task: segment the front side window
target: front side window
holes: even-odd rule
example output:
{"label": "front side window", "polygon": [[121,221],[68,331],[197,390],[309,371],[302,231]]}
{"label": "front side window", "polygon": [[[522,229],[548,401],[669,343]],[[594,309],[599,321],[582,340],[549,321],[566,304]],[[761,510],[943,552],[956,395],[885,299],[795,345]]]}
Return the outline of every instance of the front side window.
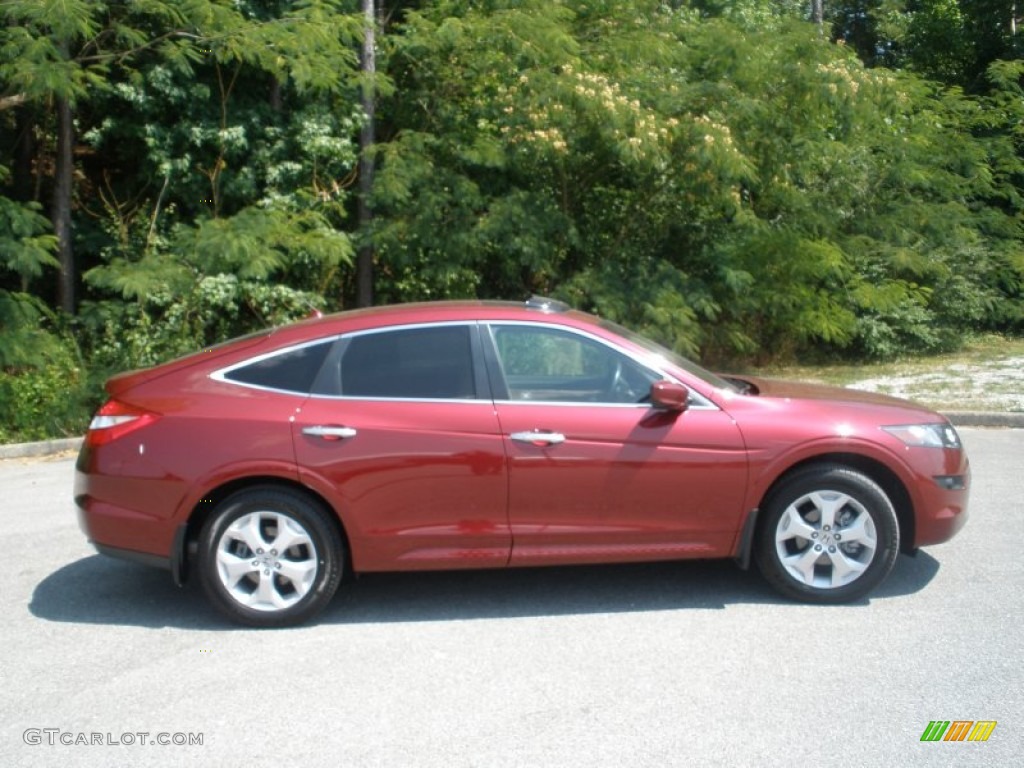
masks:
{"label": "front side window", "polygon": [[549,402],[642,403],[648,399],[651,384],[661,378],[659,374],[646,368],[623,353],[593,339],[566,330],[537,326],[500,325],[492,327],[494,343],[510,399]]}
{"label": "front side window", "polygon": [[431,399],[473,399],[477,397],[472,358],[470,327],[463,325],[405,328],[360,334],[350,338],[340,359],[340,388],[342,396],[376,398]]}

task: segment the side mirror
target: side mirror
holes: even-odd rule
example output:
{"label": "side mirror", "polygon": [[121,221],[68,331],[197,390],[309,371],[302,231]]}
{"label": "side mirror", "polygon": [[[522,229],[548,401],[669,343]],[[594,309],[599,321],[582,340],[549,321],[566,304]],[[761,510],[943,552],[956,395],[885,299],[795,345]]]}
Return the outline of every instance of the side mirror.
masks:
{"label": "side mirror", "polygon": [[667,380],[661,380],[652,383],[650,393],[650,401],[653,406],[658,409],[675,412],[684,412],[688,405],[689,391],[686,386]]}

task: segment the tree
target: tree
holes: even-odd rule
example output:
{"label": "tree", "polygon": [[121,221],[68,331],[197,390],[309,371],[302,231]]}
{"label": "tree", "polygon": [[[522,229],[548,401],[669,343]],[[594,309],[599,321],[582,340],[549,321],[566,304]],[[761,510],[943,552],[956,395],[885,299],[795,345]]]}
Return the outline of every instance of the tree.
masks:
{"label": "tree", "polygon": [[[360,133],[359,186],[359,229],[364,232],[370,229],[373,217],[370,201],[374,184],[374,161],[372,155],[375,133],[376,94],[375,90],[376,68],[376,37],[377,15],[374,0],[361,0],[364,23],[364,33],[361,63],[363,78],[361,93],[364,122]],[[365,307],[373,304],[373,272],[374,250],[371,240],[367,239],[360,247],[357,259],[357,295],[356,300],[357,306]]]}
{"label": "tree", "polygon": [[[57,238],[61,272],[58,294],[60,308],[69,313],[75,312],[80,258],[76,258],[74,228],[82,225],[81,216],[73,216],[76,135],[73,127],[77,116],[89,115],[89,107],[124,88],[138,88],[142,72],[158,68],[187,77],[212,67],[218,80],[215,97],[223,109],[240,77],[254,72],[279,85],[286,78],[297,91],[338,93],[354,84],[356,73],[353,41],[359,27],[333,0],[229,3],[213,0],[179,3],[160,0],[144,3],[12,0],[3,6],[7,24],[3,31],[1,70],[9,91],[6,98],[50,112],[55,140],[50,214]],[[218,156],[204,168],[213,214],[219,216],[224,176],[224,157]],[[101,115],[91,115],[99,120],[99,130],[108,130]],[[222,149],[232,140],[229,132],[222,137]],[[174,122],[169,114],[162,122]],[[229,130],[222,118],[222,131]],[[87,134],[91,126],[81,125]]]}
{"label": "tree", "polygon": [[905,74],[864,68],[848,47],[831,43],[805,22],[765,15],[762,28],[653,4],[493,4],[486,10],[449,4],[410,15],[391,38],[390,70],[401,96],[381,108],[394,137],[381,146],[376,239],[392,297],[511,296],[547,291],[649,332],[677,348],[718,358],[747,353],[765,359],[804,352],[821,345],[879,356],[949,345],[965,325],[983,324],[1001,295],[984,277],[1005,263],[999,251],[1019,243],[1011,212],[993,214],[987,200],[1008,193],[987,172],[991,147],[973,134],[981,105]]}
{"label": "tree", "polygon": [[[38,205],[19,203],[0,195],[0,286],[12,275],[19,281],[18,289],[10,290],[0,287],[0,371],[22,367],[38,362],[40,358],[42,336],[39,331],[40,319],[45,314],[45,306],[28,293],[29,281],[42,275],[44,269],[60,266],[54,256],[56,241],[45,218],[38,211]],[[8,170],[0,165],[0,182],[8,176]]]}

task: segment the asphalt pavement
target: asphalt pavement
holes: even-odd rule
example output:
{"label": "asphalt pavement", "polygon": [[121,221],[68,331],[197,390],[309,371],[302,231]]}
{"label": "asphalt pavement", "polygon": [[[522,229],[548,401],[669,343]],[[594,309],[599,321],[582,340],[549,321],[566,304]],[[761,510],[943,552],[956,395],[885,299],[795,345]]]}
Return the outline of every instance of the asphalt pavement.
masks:
{"label": "asphalt pavement", "polygon": [[[310,626],[274,631],[241,630],[219,619],[194,588],[177,589],[164,572],[97,556],[77,527],[71,496],[72,458],[0,460],[1,520],[10,537],[2,600],[0,765],[273,766],[491,767],[554,766],[807,766],[1017,765],[1024,740],[1024,563],[1017,553],[1024,494],[1024,429],[961,429],[973,462],[971,520],[953,541],[899,559],[892,575],[872,599],[841,607],[813,607],[780,600],[754,572],[744,574],[727,561],[365,577],[343,586],[330,608]],[[996,721],[988,741],[920,741],[931,721]]]}

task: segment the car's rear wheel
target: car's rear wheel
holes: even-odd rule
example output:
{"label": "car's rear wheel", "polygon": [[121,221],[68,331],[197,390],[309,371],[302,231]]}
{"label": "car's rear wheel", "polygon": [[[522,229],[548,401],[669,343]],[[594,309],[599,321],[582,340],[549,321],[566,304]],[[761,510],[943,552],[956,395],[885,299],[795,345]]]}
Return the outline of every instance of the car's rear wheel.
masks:
{"label": "car's rear wheel", "polygon": [[823,465],[808,468],[786,479],[771,493],[764,506],[756,552],[760,570],[771,585],[788,597],[815,603],[839,603],[859,599],[873,590],[891,571],[899,551],[899,525],[893,505],[881,487],[864,474],[840,465]]}
{"label": "car's rear wheel", "polygon": [[308,619],[328,605],[340,582],[343,566],[343,545],[337,528],[320,506],[304,495],[278,487],[261,486],[246,489],[232,495],[219,504],[204,525],[199,538],[198,569],[203,590],[213,605],[232,620],[253,626],[274,627],[293,625]]}

